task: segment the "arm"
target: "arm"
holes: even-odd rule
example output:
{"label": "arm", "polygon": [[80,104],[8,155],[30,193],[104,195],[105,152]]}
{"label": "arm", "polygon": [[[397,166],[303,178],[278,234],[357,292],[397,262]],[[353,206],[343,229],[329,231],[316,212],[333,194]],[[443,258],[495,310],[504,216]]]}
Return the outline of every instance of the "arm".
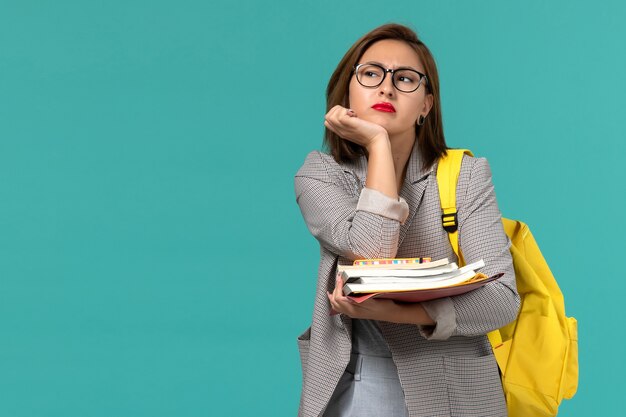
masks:
{"label": "arm", "polygon": [[359,191],[360,186],[357,179],[351,173],[347,173],[331,158],[318,152],[312,152],[308,156],[303,166],[295,177],[296,198],[307,226],[315,238],[326,248],[336,254],[352,260],[360,258],[394,257],[397,251],[400,226],[408,214],[408,205],[404,200],[391,198],[378,191],[366,188]]}
{"label": "arm", "polygon": [[357,197],[356,192],[361,185],[354,183],[355,178],[332,159],[319,154],[311,153],[296,177],[295,183],[297,200],[308,228],[321,244],[332,252],[350,259],[384,257],[394,257],[397,249],[400,224],[405,220],[408,214],[408,205],[398,197],[394,163],[388,136],[386,130],[379,125],[358,118],[354,112],[337,105],[326,114],[324,123],[326,127],[344,138],[362,146],[368,151],[366,186]]}
{"label": "arm", "polygon": [[[296,177],[296,196],[304,218],[312,234],[330,251],[349,259],[364,258],[382,258],[395,257],[398,247],[400,225],[408,215],[408,204],[398,196],[396,168],[387,132],[380,126],[357,118],[355,112],[336,105],[326,116],[325,126],[340,136],[364,147],[367,151],[367,188],[362,189],[357,199],[355,189],[361,188],[359,183],[346,186],[349,177],[334,160],[312,152]],[[339,278],[333,292],[328,294],[329,300],[334,309],[353,318],[365,318],[390,321],[396,321],[419,318],[419,324],[434,324],[419,304],[409,311],[387,300],[369,300],[359,305],[350,302],[341,292],[343,284]]]}
{"label": "arm", "polygon": [[475,159],[470,167],[466,162],[470,162],[465,157],[463,165],[464,174],[460,175],[457,190],[459,213],[459,229],[460,247],[467,264],[483,258],[486,265],[481,271],[490,276],[503,271],[503,277],[474,291],[461,295],[422,303],[428,314],[437,322],[437,326],[424,326],[420,329],[425,337],[432,339],[446,339],[452,336],[471,336],[484,334],[501,327],[515,319],[520,305],[520,299],[516,289],[514,268],[509,250],[510,242],[504,232],[491,178],[491,171],[486,159]]}
{"label": "arm", "polygon": [[338,105],[332,108],[326,115],[324,125],[339,136],[359,145],[366,149],[368,156],[367,176],[366,181],[368,188],[378,191],[394,199],[398,199],[397,181],[394,161],[387,131],[382,126],[358,118],[354,111]]}

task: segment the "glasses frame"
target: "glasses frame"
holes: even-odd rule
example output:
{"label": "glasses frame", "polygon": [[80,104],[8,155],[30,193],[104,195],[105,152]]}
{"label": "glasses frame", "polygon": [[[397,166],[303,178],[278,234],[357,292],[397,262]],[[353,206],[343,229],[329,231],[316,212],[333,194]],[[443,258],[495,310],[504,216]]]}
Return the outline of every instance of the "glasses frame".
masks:
{"label": "glasses frame", "polygon": [[[357,65],[353,68],[354,74],[356,78],[358,83],[362,86],[366,88],[378,88],[384,81],[388,73],[391,73],[391,77],[392,83],[395,89],[401,92],[410,93],[417,91],[422,84],[423,79],[426,86],[428,83],[428,79],[426,75],[418,71],[411,68],[402,67],[395,69],[389,69],[375,63],[362,63]],[[358,69],[364,66],[374,66],[380,68],[383,72],[383,76],[378,84],[371,86],[364,85],[360,80],[358,75]],[[416,88],[412,90],[407,91],[400,88],[396,85],[396,81],[394,75],[398,71],[410,71],[416,73],[420,77]]]}

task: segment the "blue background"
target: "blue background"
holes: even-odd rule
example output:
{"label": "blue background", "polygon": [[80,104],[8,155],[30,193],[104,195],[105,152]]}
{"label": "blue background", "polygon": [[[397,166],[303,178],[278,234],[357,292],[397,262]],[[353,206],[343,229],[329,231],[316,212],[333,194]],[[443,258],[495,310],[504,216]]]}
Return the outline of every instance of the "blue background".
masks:
{"label": "blue background", "polygon": [[249,1],[12,1],[0,0],[0,417],[53,416],[295,416],[301,377],[295,339],[310,321],[319,251],[300,216],[293,194],[293,176],[309,151],[321,147],[326,81],[345,51],[362,33],[391,20],[413,26],[435,55],[440,70],[445,128],[449,146],[469,148],[490,160],[501,210],[507,217],[524,219],[530,226],[565,294],[568,314],[578,318],[580,337],[580,388],[575,398],[562,404],[560,416],[616,416],[623,389],[624,364],[624,222],[626,55],[624,48],[626,8],[622,2],[530,1],[523,2],[483,1]]}

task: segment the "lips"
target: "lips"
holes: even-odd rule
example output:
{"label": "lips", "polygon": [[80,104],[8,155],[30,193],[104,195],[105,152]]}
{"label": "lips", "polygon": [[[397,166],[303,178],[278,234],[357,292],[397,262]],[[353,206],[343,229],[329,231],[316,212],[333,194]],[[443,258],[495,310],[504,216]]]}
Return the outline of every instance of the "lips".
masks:
{"label": "lips", "polygon": [[384,112],[395,113],[396,111],[394,107],[391,103],[384,102],[380,102],[373,105],[371,108],[375,110]]}

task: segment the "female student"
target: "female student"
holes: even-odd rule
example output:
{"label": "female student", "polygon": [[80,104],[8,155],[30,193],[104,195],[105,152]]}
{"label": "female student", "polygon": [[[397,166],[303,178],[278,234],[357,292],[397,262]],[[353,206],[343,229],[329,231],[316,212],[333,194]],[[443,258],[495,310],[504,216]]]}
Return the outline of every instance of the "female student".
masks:
{"label": "female student", "polygon": [[[328,83],[325,144],[330,154],[312,151],[295,177],[296,198],[308,228],[320,244],[321,256],[312,324],[298,339],[303,373],[303,382],[299,416],[316,416],[425,416],[507,416],[498,369],[486,334],[514,320],[520,305],[509,248],[510,243],[503,230],[488,163],[482,158],[464,157],[457,187],[457,200],[460,246],[467,264],[483,258],[486,265],[481,271],[489,276],[502,272],[503,277],[467,294],[413,304],[373,299],[356,305],[341,294],[342,281],[336,279],[336,266],[365,258],[420,257],[457,259],[442,224],[436,173],[437,161],[447,153],[441,118],[438,73],[431,53],[410,28],[390,23],[365,34],[345,54]],[[341,314],[330,315],[331,308]]]}

